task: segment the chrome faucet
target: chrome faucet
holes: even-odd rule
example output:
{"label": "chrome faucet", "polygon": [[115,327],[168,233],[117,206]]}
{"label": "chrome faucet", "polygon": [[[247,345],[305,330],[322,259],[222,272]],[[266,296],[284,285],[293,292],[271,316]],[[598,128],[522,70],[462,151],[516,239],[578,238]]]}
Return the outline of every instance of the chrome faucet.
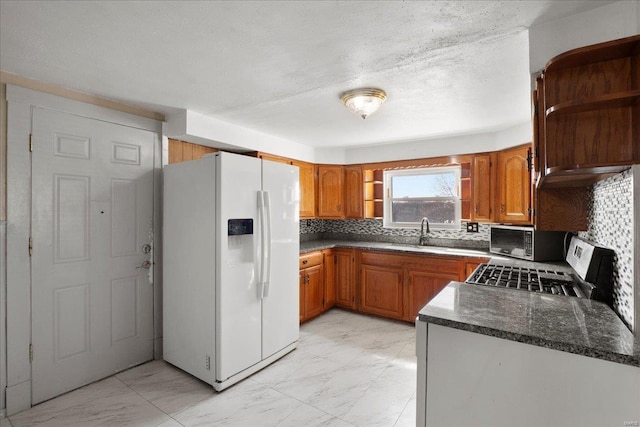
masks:
{"label": "chrome faucet", "polygon": [[[429,221],[427,217],[423,217],[421,221],[421,232],[419,241],[419,245],[425,246],[427,243],[428,236],[425,234],[430,232],[429,225]],[[425,223],[426,225],[426,232],[425,229]]]}

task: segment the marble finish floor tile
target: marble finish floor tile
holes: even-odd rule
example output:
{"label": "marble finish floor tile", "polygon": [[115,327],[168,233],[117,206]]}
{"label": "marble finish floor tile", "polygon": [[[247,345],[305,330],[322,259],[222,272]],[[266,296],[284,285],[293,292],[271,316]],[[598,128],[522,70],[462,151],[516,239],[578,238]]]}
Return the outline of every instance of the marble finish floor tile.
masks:
{"label": "marble finish floor tile", "polygon": [[1,420],[1,427],[44,426],[148,426],[169,427],[192,426],[232,426],[325,427],[381,426],[398,427],[415,425],[415,397],[416,377],[415,330],[412,325],[353,313],[339,309],[334,309],[301,326],[298,348],[273,364],[221,393],[217,393],[207,384],[161,360],[146,363],[43,403],[23,412]]}

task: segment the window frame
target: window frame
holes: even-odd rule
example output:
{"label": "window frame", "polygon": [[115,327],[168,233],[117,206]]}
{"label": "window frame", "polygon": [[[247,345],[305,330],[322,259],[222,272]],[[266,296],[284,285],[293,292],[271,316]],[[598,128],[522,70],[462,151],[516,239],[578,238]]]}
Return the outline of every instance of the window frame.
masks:
{"label": "window frame", "polygon": [[[455,204],[455,219],[453,223],[436,223],[430,222],[429,224],[431,229],[459,229],[462,223],[461,212],[461,165],[449,165],[445,166],[436,166],[412,168],[383,170],[383,188],[384,192],[383,211],[383,228],[420,228],[422,222],[396,222],[392,221],[392,205],[393,201],[405,200],[416,201],[430,201],[453,200]],[[416,175],[434,175],[446,172],[454,172],[456,181],[456,196],[452,197],[429,197],[393,198],[391,184],[393,177],[399,176]]]}

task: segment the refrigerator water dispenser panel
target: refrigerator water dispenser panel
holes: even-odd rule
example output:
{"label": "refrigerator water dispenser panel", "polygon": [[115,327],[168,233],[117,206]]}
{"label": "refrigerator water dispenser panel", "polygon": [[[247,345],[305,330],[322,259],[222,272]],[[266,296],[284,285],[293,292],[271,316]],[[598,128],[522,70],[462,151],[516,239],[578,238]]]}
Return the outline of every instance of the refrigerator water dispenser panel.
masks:
{"label": "refrigerator water dispenser panel", "polygon": [[245,235],[249,235],[253,234],[253,219],[228,219],[228,235],[231,236]]}

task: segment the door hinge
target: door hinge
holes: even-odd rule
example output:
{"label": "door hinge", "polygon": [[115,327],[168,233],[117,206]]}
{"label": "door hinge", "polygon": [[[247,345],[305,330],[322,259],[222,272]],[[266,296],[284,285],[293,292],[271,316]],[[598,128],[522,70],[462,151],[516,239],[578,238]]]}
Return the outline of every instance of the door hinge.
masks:
{"label": "door hinge", "polygon": [[205,358],[205,366],[206,370],[210,370],[210,356],[206,355]]}
{"label": "door hinge", "polygon": [[32,152],[33,152],[33,137],[31,133],[29,136],[29,151]]}
{"label": "door hinge", "polygon": [[33,248],[33,240],[30,236],[29,238],[28,247],[29,256],[32,256]]}
{"label": "door hinge", "polygon": [[29,344],[29,360],[31,364],[33,361],[33,345],[31,344]]}

